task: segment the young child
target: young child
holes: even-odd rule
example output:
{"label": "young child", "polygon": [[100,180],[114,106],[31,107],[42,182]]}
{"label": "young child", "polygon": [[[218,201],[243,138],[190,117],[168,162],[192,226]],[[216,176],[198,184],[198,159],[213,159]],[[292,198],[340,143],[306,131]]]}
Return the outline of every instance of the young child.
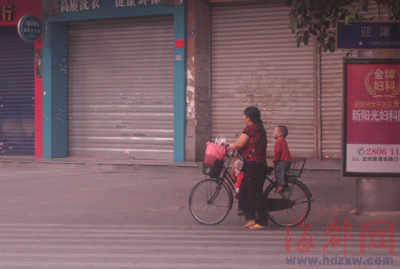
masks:
{"label": "young child", "polygon": [[287,143],[285,139],[288,134],[288,130],[286,126],[280,125],[275,128],[274,137],[276,140],[274,151],[275,154],[273,162],[275,167],[275,175],[278,185],[275,191],[277,193],[281,192],[285,188],[286,182],[286,173],[289,169],[293,160],[288,147]]}

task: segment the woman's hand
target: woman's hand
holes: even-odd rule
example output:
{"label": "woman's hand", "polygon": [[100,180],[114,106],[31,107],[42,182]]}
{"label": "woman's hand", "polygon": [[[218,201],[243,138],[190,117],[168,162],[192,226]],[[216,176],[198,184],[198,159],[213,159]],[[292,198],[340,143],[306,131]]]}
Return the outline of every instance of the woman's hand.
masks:
{"label": "woman's hand", "polygon": [[247,135],[243,133],[242,133],[238,139],[235,143],[230,143],[228,147],[234,150],[239,150],[243,148],[246,144],[248,141],[250,137]]}

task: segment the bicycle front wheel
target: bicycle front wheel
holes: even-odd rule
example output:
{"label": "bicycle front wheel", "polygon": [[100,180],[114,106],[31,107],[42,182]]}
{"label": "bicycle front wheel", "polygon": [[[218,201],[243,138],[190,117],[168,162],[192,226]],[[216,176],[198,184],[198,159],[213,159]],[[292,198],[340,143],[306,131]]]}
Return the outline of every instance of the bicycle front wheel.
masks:
{"label": "bicycle front wheel", "polygon": [[207,179],[198,183],[193,189],[190,195],[189,200],[189,208],[192,215],[199,223],[207,225],[213,225],[217,224],[221,222],[225,219],[229,212],[232,207],[233,200],[231,191],[223,182],[212,179]]}
{"label": "bicycle front wheel", "polygon": [[304,215],[304,220],[306,219],[310,211],[311,207],[311,202],[310,197],[306,189],[300,184],[295,180],[288,179],[288,188],[280,193],[275,193],[276,183],[269,186],[264,193],[264,197],[266,198],[266,204],[268,216],[271,221],[277,225],[286,227],[287,226],[294,226],[299,224],[302,216]]}

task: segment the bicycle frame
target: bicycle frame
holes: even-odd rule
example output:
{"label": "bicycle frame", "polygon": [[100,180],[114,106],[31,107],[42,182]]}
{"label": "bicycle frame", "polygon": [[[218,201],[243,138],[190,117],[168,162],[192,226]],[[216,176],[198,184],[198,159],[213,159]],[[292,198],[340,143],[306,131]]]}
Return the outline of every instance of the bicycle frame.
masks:
{"label": "bicycle frame", "polygon": [[[231,175],[230,176],[229,168],[230,167],[226,168],[224,166],[222,176],[221,176],[217,178],[228,185],[231,191],[233,192],[237,191],[235,189],[235,182]],[[229,180],[224,180],[227,179]]]}
{"label": "bicycle frame", "polygon": [[[221,175],[216,179],[219,180],[229,186],[230,191],[231,189],[232,195],[236,192],[235,189],[235,182],[231,175],[230,174],[229,170],[229,166],[233,158],[235,151],[233,150],[231,155],[227,155],[228,160],[225,161]],[[226,179],[228,180],[225,180]]]}

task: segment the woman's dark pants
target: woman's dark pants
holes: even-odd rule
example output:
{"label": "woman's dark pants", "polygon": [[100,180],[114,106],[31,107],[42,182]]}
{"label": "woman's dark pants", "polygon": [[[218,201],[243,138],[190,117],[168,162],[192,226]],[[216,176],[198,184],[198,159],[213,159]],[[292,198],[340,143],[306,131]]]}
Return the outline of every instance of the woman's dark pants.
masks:
{"label": "woman's dark pants", "polygon": [[[263,193],[263,188],[265,180],[267,165],[260,163],[255,164],[246,164],[245,174],[239,191],[239,206],[244,212],[247,220],[255,220],[260,225],[264,226],[268,224],[268,219],[267,217],[265,199]],[[258,214],[258,218],[256,218],[256,211]]]}

